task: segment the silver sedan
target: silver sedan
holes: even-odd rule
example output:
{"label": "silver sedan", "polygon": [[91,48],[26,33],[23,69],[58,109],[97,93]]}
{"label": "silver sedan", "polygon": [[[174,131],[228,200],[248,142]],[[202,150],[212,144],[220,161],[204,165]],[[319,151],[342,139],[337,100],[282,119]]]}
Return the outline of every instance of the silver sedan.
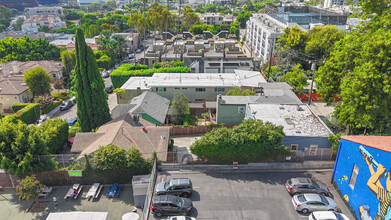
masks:
{"label": "silver sedan", "polygon": [[339,209],[337,205],[333,199],[328,197],[323,196],[318,194],[299,194],[301,195],[296,195],[292,197],[292,202],[296,210],[305,213],[316,211],[338,211]]}

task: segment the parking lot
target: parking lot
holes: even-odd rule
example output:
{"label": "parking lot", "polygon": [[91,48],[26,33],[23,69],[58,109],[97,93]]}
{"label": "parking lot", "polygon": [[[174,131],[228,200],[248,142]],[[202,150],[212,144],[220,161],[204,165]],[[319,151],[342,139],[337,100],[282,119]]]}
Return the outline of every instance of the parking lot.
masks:
{"label": "parking lot", "polygon": [[[193,185],[193,193],[190,198],[193,202],[194,210],[191,216],[201,219],[222,219],[226,220],[259,219],[293,220],[302,219],[308,219],[308,214],[306,215],[296,212],[292,204],[290,196],[284,186],[287,179],[294,177],[314,177],[326,183],[329,187],[338,205],[341,209],[350,219],[354,219],[340,197],[330,183],[331,170],[323,171],[297,172],[293,171],[289,172],[241,172],[237,171],[227,172],[208,172],[204,173],[200,172],[185,171],[159,172],[158,181],[164,181],[171,178],[191,178]],[[158,219],[151,215],[150,219]]]}

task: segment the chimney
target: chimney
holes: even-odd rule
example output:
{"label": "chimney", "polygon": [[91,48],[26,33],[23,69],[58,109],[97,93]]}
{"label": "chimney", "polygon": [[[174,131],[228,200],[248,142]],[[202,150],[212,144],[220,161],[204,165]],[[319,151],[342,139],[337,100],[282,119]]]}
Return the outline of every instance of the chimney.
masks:
{"label": "chimney", "polygon": [[16,74],[17,74],[21,71],[20,70],[19,66],[18,61],[13,61],[12,64],[13,73]]}
{"label": "chimney", "polygon": [[10,72],[8,68],[8,64],[7,63],[3,63],[2,66],[2,72],[4,77],[9,77],[10,76]]}

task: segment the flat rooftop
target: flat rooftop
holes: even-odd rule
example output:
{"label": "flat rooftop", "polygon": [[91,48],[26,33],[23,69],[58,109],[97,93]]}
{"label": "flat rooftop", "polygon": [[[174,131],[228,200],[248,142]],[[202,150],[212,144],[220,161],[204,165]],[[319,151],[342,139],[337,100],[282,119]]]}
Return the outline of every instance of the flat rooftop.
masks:
{"label": "flat rooftop", "polygon": [[151,77],[132,77],[120,88],[131,90],[139,88],[140,89],[149,89],[152,87],[236,87],[234,86],[242,87],[240,86],[249,87],[256,87],[260,83],[267,82],[259,72],[253,71],[234,70],[236,73],[222,73],[224,74],[211,73],[156,73]]}
{"label": "flat rooftop", "polygon": [[264,122],[270,122],[276,125],[281,125],[284,127],[283,132],[288,136],[328,137],[332,133],[328,127],[314,114],[312,112],[307,105],[292,105],[270,104],[262,104],[258,103],[256,104],[249,104],[248,107],[251,113],[251,117],[257,120],[261,120]]}

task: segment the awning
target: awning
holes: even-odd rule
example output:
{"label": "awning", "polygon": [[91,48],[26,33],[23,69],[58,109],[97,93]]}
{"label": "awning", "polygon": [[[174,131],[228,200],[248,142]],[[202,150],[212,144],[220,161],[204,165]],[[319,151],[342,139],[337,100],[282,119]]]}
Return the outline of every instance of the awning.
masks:
{"label": "awning", "polygon": [[50,213],[46,220],[106,220],[107,214],[109,213],[105,212],[59,212],[57,213]]}

